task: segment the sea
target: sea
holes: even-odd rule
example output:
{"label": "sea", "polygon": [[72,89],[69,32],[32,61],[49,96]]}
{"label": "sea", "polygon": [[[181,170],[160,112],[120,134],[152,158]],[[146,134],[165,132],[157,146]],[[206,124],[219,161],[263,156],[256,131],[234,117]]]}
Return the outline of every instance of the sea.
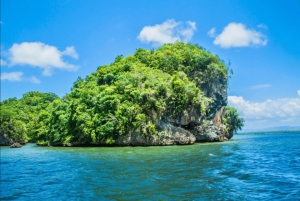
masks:
{"label": "sea", "polygon": [[187,146],[160,146],[138,147],[39,147],[34,144],[28,144],[20,148],[1,147],[1,200],[128,200],[244,200],[300,200],[300,132],[292,133],[274,133],[236,134],[231,141],[211,143],[199,143]]}

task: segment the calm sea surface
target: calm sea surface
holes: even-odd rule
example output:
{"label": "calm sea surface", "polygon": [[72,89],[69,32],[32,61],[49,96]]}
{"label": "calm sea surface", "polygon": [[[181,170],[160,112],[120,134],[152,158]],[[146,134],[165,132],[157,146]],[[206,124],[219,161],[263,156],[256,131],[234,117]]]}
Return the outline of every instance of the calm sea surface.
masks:
{"label": "calm sea surface", "polygon": [[34,144],[29,144],[19,149],[13,149],[1,146],[1,200],[128,200],[300,200],[300,133],[280,133],[278,134],[245,134],[235,135],[232,141],[219,143],[205,143],[188,146],[146,147],[85,148],[45,147],[38,147]]}

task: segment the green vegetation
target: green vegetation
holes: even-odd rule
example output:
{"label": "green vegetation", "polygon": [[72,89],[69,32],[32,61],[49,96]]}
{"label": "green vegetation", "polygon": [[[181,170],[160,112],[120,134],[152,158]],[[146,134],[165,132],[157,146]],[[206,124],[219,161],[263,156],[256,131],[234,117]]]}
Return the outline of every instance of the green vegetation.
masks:
{"label": "green vegetation", "polygon": [[22,98],[18,100],[14,98],[7,99],[0,103],[1,108],[0,119],[1,124],[0,127],[0,132],[4,133],[15,141],[24,142],[29,140],[36,141],[38,136],[44,132],[40,129],[44,126],[44,121],[43,116],[48,113],[47,109],[46,109],[51,102],[59,97],[52,93],[28,92]]}
{"label": "green vegetation", "polygon": [[[11,137],[16,141],[27,140],[37,141],[42,144],[59,144],[71,142],[90,143],[100,143],[113,144],[118,137],[136,132],[147,137],[158,134],[157,121],[168,117],[175,118],[184,113],[187,107],[192,106],[204,117],[209,113],[210,106],[215,101],[208,95],[212,84],[216,80],[226,88],[228,77],[228,68],[219,58],[197,45],[187,44],[178,42],[174,44],[167,44],[156,50],[137,49],[134,55],[124,58],[118,55],[111,65],[100,66],[95,72],[83,79],[79,77],[74,83],[70,93],[61,99],[51,93],[29,92],[20,100],[12,99],[5,100],[1,104],[1,126],[0,131]],[[229,131],[235,131],[238,127],[234,124]],[[225,117],[227,124],[231,124],[229,117]]]}
{"label": "green vegetation", "polygon": [[233,133],[235,133],[239,130],[241,130],[244,125],[244,119],[239,117],[238,113],[236,109],[232,107],[226,107],[224,114],[224,123],[226,127],[225,134],[229,140],[233,135]]}

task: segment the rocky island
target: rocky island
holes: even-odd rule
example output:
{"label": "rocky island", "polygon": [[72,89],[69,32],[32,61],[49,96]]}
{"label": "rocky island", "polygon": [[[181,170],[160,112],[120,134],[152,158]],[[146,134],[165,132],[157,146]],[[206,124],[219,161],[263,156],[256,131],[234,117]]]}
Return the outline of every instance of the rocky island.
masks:
{"label": "rocky island", "polygon": [[22,99],[9,99],[1,102],[1,126],[0,131],[11,139],[11,143],[28,140],[44,146],[140,146],[161,145],[181,145],[192,144],[196,142],[205,142],[222,141],[230,139],[235,131],[243,127],[243,119],[239,117],[235,109],[227,106],[227,88],[229,76],[229,69],[219,57],[196,45],[179,42],[173,44],[166,44],[156,50],[137,49],[133,56],[117,56],[113,64],[101,66],[94,72],[84,79],[79,77],[74,83],[70,93],[61,98],[52,93],[30,92],[24,95]]}

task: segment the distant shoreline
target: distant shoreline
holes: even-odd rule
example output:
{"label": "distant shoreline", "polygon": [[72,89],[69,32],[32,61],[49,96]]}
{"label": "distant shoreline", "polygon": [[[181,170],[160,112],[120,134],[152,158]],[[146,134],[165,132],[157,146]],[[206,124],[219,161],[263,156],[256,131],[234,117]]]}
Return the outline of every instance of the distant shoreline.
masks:
{"label": "distant shoreline", "polygon": [[241,132],[235,134],[263,134],[278,133],[300,133],[300,130],[281,130],[277,131],[257,131],[245,132]]}

